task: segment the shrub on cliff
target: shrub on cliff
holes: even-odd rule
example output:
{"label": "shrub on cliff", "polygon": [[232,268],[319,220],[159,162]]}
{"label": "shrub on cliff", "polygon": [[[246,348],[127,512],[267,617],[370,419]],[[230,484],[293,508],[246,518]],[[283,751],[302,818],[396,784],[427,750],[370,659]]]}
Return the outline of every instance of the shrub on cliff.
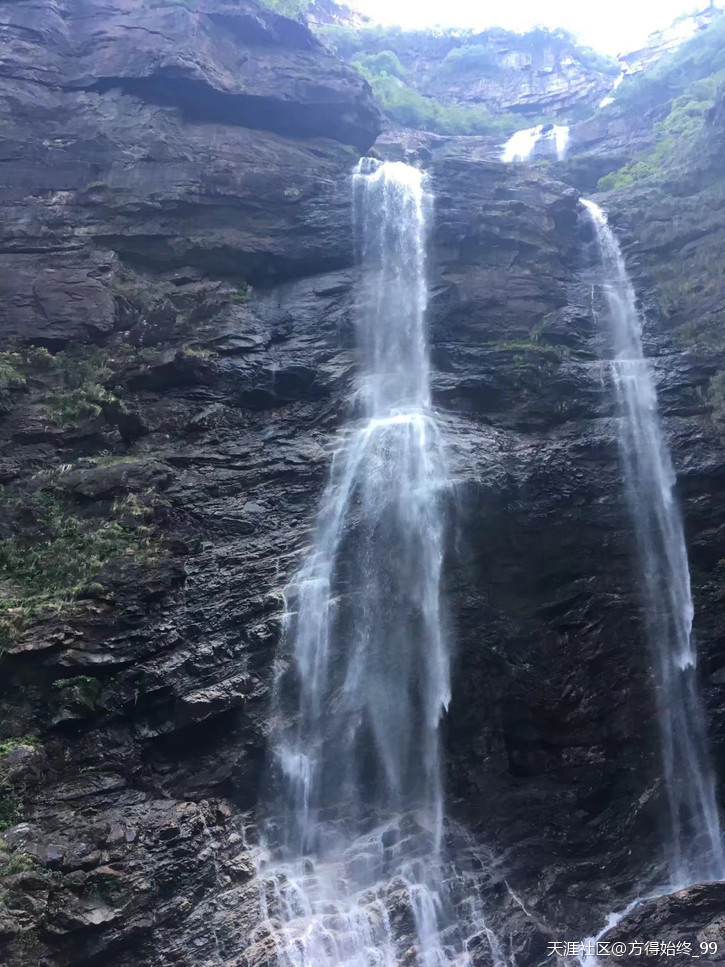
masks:
{"label": "shrub on cliff", "polygon": [[565,30],[539,27],[520,34],[495,26],[481,31],[433,28],[422,30],[405,30],[398,26],[375,25],[358,28],[336,25],[321,25],[315,28],[319,36],[344,60],[349,61],[361,53],[378,53],[389,49],[405,60],[405,52],[414,49],[427,49],[434,63],[439,58],[438,70],[446,77],[458,73],[488,73],[497,70],[495,51],[509,49],[528,53],[533,60],[540,60],[548,51],[558,55],[568,54],[588,69],[611,75],[617,75],[621,69],[615,60],[588,47],[579,45],[575,37]]}
{"label": "shrub on cliff", "polygon": [[673,52],[665,57],[653,68],[625,78],[615,94],[611,110],[618,106],[643,111],[651,110],[669,102],[683,93],[696,81],[709,78],[725,69],[725,13],[708,27],[700,31]]}
{"label": "shrub on cliff", "polygon": [[92,590],[107,565],[118,558],[130,558],[141,564],[157,559],[161,553],[159,535],[145,522],[146,508],[139,505],[133,495],[115,502],[108,517],[79,517],[49,492],[39,491],[32,493],[1,494],[0,505],[5,521],[5,536],[0,542],[0,652],[20,634],[28,622],[41,613],[62,608],[85,590]]}
{"label": "shrub on cliff", "polygon": [[516,120],[508,115],[494,117],[484,107],[468,108],[444,104],[434,98],[424,96],[396,77],[385,73],[377,75],[360,66],[361,71],[371,84],[376,99],[382,111],[390,120],[399,125],[443,134],[464,135],[506,134],[516,129]]}
{"label": "shrub on cliff", "polygon": [[12,391],[24,388],[26,384],[26,379],[19,365],[21,358],[18,353],[5,352],[0,354],[0,414],[7,411]]}
{"label": "shrub on cliff", "polygon": [[695,80],[688,85],[683,93],[672,101],[667,116],[655,123],[652,130],[657,140],[654,149],[616,171],[609,173],[599,180],[597,187],[602,191],[626,188],[637,182],[661,180],[666,170],[680,157],[691,150],[696,135],[702,129],[706,116],[713,106],[720,86],[725,82],[725,67],[708,77]]}
{"label": "shrub on cliff", "polygon": [[708,386],[707,395],[707,400],[711,408],[711,413],[713,421],[720,432],[725,434],[725,372],[721,371],[711,378]]}
{"label": "shrub on cliff", "polygon": [[450,77],[460,74],[484,75],[494,73],[498,68],[495,51],[490,45],[478,44],[472,44],[454,48],[446,54],[438,69],[438,74],[442,77]]}
{"label": "shrub on cliff", "polygon": [[363,69],[373,75],[380,76],[385,74],[400,78],[404,78],[406,72],[397,55],[392,50],[385,50],[375,54],[369,54],[363,55],[352,61],[352,65]]}
{"label": "shrub on cliff", "polygon": [[263,6],[281,15],[294,18],[299,17],[306,12],[309,6],[309,0],[261,0]]}

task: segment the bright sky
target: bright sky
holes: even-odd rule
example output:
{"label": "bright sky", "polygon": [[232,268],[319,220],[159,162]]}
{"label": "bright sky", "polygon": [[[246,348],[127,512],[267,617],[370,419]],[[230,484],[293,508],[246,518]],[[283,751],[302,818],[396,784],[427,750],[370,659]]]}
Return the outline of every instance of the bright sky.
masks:
{"label": "bright sky", "polygon": [[[447,27],[482,28],[496,25],[519,32],[539,25],[565,28],[579,37],[582,42],[604,52],[616,55],[642,47],[649,33],[667,26],[680,14],[707,7],[706,0],[610,0],[601,3],[594,0],[499,0],[495,3],[485,0],[347,0],[378,23],[401,25],[407,28],[439,26]],[[717,6],[724,6],[725,0],[716,0]]]}

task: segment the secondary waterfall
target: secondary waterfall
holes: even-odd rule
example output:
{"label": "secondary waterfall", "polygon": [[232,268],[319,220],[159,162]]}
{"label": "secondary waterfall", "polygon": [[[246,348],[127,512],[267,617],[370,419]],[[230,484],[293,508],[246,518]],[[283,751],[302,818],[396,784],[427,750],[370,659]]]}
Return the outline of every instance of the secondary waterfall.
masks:
{"label": "secondary waterfall", "polygon": [[[498,944],[477,913],[475,898],[448,897],[443,849],[443,802],[438,726],[450,698],[449,659],[440,598],[444,532],[440,498],[447,482],[441,437],[431,408],[425,322],[427,291],[425,265],[427,197],[423,173],[407,165],[363,160],[353,176],[354,221],[364,268],[357,323],[361,368],[356,419],[349,424],[334,459],[309,552],[285,593],[286,611],[273,710],[272,792],[259,872],[266,925],[253,940],[264,949],[271,935],[278,963],[300,967],[392,967],[400,963],[430,967],[473,963],[468,954],[482,938],[495,963],[501,962]],[[270,962],[247,954],[248,963]],[[453,876],[459,890],[464,879]]]}
{"label": "secondary waterfall", "polygon": [[554,125],[548,124],[520,130],[514,133],[504,145],[501,156],[501,160],[506,163],[521,162],[528,162],[532,157],[553,158],[561,162],[565,158],[569,141],[569,127],[565,125]]}
{"label": "secondary waterfall", "polygon": [[659,422],[656,391],[641,345],[642,322],[621,250],[603,212],[591,201],[583,201],[594,225],[601,257],[603,286],[613,341],[612,379],[619,411],[618,434],[628,498],[638,540],[646,595],[647,630],[655,672],[664,779],[668,797],[671,831],[669,852],[670,890],[696,882],[725,879],[725,856],[696,676],[696,654],[692,637],[693,611],[688,560],[681,518],[674,494],[675,474]]}

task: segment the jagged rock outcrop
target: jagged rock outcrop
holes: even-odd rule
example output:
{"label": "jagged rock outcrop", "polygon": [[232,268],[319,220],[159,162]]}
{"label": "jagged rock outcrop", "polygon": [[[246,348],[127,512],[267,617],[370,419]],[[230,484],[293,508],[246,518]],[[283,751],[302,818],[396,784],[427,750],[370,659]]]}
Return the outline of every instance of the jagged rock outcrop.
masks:
{"label": "jagged rock outcrop", "polygon": [[699,885],[651,900],[645,900],[601,938],[602,953],[616,952],[618,962],[633,967],[637,964],[657,964],[666,956],[668,962],[681,967],[697,959],[716,967],[725,963],[725,883]]}
{"label": "jagged rock outcrop", "polygon": [[377,118],[365,91],[364,81],[327,54],[303,25],[241,0],[201,0],[190,5],[172,0],[151,4],[130,0],[102,7],[88,0],[60,0],[52,5],[30,2],[6,3],[4,32],[9,54],[4,59],[2,75],[6,80],[29,80],[51,88],[100,93],[115,89],[138,95],[142,101],[177,106],[189,120],[229,123],[296,136],[329,137],[364,150],[374,139]]}
{"label": "jagged rock outcrop", "polygon": [[[40,339],[46,344],[128,328],[111,290],[119,272],[118,255],[128,264],[189,271],[213,267],[217,273],[253,282],[275,262],[278,275],[289,275],[349,260],[350,240],[345,228],[346,176],[357,149],[365,149],[377,136],[377,116],[364,81],[325,52],[303,26],[249,4],[214,2],[188,7],[173,0],[151,6],[130,2],[108,7],[74,2],[59,4],[7,3],[3,13],[9,55],[3,60],[3,169],[9,186],[2,202],[6,234],[0,250],[0,275],[5,296],[0,327],[4,336]],[[301,136],[326,137],[315,146],[296,139]]]}

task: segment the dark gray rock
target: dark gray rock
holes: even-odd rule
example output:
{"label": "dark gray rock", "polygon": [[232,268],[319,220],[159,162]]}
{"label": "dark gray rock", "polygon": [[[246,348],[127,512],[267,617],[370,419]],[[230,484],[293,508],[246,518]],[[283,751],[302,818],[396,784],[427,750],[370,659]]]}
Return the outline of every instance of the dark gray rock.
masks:
{"label": "dark gray rock", "polygon": [[88,0],[60,0],[50,6],[29,0],[19,3],[10,0],[3,4],[3,27],[8,49],[1,74],[8,79],[29,81],[49,87],[105,92],[117,88],[148,102],[179,107],[190,120],[221,123],[280,132],[288,136],[332,138],[365,150],[377,134],[377,117],[365,80],[330,56],[303,24],[278,15],[247,0],[203,0],[192,5],[169,0],[150,5],[139,0],[124,0],[100,6]]}
{"label": "dark gray rock", "polygon": [[714,967],[725,963],[725,884],[714,883],[693,886],[675,893],[644,901],[601,938],[602,944],[609,944],[609,950],[627,950],[616,959],[629,967],[639,964],[661,964],[665,956],[668,963],[682,967],[697,959]]}

